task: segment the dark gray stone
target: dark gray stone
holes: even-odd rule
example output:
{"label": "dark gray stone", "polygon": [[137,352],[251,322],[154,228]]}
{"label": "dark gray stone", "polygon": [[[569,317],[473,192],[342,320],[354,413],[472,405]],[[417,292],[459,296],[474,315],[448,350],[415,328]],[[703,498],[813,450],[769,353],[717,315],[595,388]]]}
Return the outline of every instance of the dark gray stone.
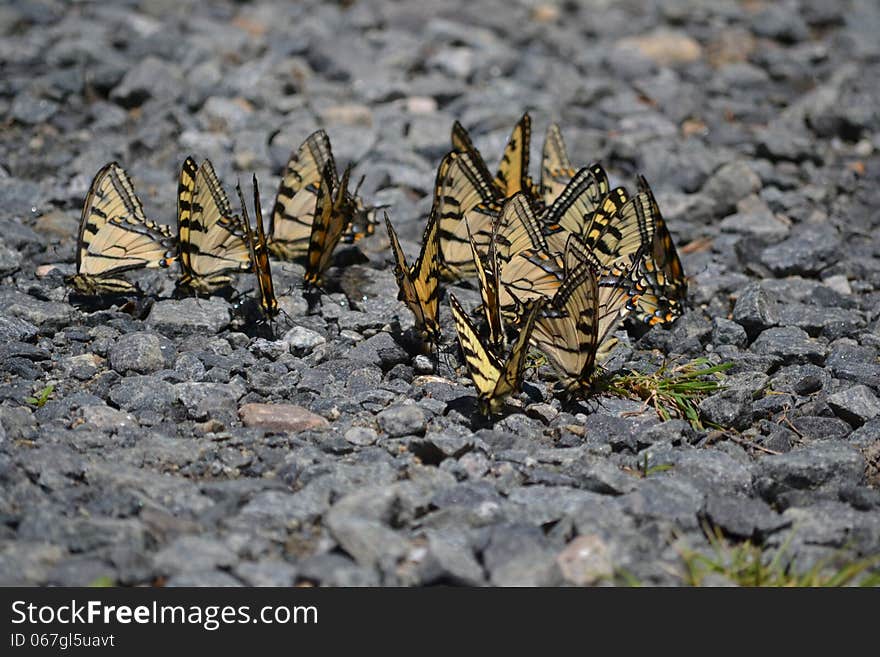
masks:
{"label": "dark gray stone", "polygon": [[759,284],[753,284],[744,289],[740,294],[733,309],[733,320],[742,326],[753,340],[761,331],[776,325],[779,320],[776,298],[771,295]]}
{"label": "dark gray stone", "polygon": [[242,387],[236,384],[228,384],[204,382],[188,382],[175,385],[174,390],[177,398],[186,410],[189,418],[198,421],[203,421],[209,418],[220,418],[229,417],[237,413],[238,401],[243,395],[245,391]]}
{"label": "dark gray stone", "polygon": [[862,384],[839,391],[828,398],[828,404],[835,414],[855,428],[860,426],[869,420],[880,415],[880,401],[870,388]]}
{"label": "dark gray stone", "polygon": [[297,582],[298,569],[288,562],[277,560],[268,560],[255,562],[241,562],[235,568],[234,572],[236,577],[249,586],[262,587],[291,587]]}
{"label": "dark gray stone", "polygon": [[[835,500],[829,500],[805,507],[795,507],[784,510],[783,516],[792,526],[792,532],[781,532],[772,537],[767,543],[778,546],[786,541],[789,553],[796,554],[808,546],[826,546],[831,549],[832,554],[840,554],[841,549],[854,551],[853,560],[859,555],[865,557],[876,554],[876,547],[880,541],[880,520],[877,513],[857,511],[846,504]],[[809,568],[811,564],[797,564],[802,568]]]}
{"label": "dark gray stone", "polygon": [[36,437],[37,423],[32,411],[28,408],[24,406],[0,406],[0,425],[7,440],[32,440]]}
{"label": "dark gray stone", "polygon": [[360,565],[370,567],[386,562],[394,563],[405,554],[410,543],[403,537],[389,527],[381,523],[348,515],[333,514],[332,510],[327,519],[327,525],[331,533],[345,551]]}
{"label": "dark gray stone", "polygon": [[788,505],[812,499],[826,497],[837,498],[839,489],[843,486],[859,485],[865,478],[865,460],[861,453],[853,447],[836,442],[826,441],[781,455],[765,457],[760,463],[756,486],[762,497],[771,503]]}
{"label": "dark gray stone", "polygon": [[799,162],[816,158],[815,150],[812,141],[806,132],[797,131],[783,125],[772,125],[760,132],[758,147],[758,153],[774,162],[782,161]]}
{"label": "dark gray stone", "polygon": [[795,275],[810,276],[820,273],[828,264],[835,262],[839,258],[841,247],[841,238],[836,229],[826,224],[805,226],[783,242],[768,247],[761,252],[760,260],[775,276],[791,276]]}
{"label": "dark gray stone", "polygon": [[[620,495],[631,491],[637,487],[637,482],[634,477],[625,473],[615,465],[601,459],[593,458],[585,460],[576,460],[568,466],[563,468],[561,473],[571,478],[573,484],[586,490],[606,495]],[[644,433],[639,436],[641,442]]]}
{"label": "dark gray stone", "polygon": [[810,362],[823,365],[826,351],[824,346],[801,329],[796,327],[767,328],[760,334],[751,346],[751,350],[758,354],[779,356],[785,363],[801,363]]}
{"label": "dark gray stone", "polygon": [[792,11],[782,5],[770,5],[753,15],[751,22],[751,29],[756,35],[774,39],[784,43],[795,43],[808,39],[811,33],[805,21],[798,12]]}
{"label": "dark gray stone", "polygon": [[10,114],[13,118],[22,123],[36,125],[44,123],[57,113],[59,106],[57,103],[49,99],[38,97],[28,91],[17,94],[13,102]]}
{"label": "dark gray stone", "polygon": [[317,332],[302,326],[295,326],[283,335],[282,341],[288,345],[288,350],[297,355],[304,355],[309,353],[316,347],[322,344],[326,343],[326,338]]}
{"label": "dark gray stone", "polygon": [[539,528],[519,525],[502,525],[493,528],[490,540],[483,552],[483,563],[489,573],[491,583],[497,586],[549,586],[561,583],[561,575],[556,559],[556,552],[550,545]]}
{"label": "dark gray stone", "polygon": [[181,95],[184,88],[182,75],[179,67],[175,64],[166,62],[153,56],[149,56],[141,61],[127,72],[120,83],[113,90],[110,95],[111,99],[125,107],[136,107],[151,99],[156,99],[166,101],[173,101]]}
{"label": "dark gray stone", "polygon": [[48,573],[46,584],[52,586],[73,587],[77,586],[82,587],[111,584],[115,584],[117,580],[115,569],[111,564],[104,560],[91,556],[80,555],[60,562]]}
{"label": "dark gray stone", "polygon": [[390,437],[409,435],[423,435],[426,428],[426,417],[424,411],[415,404],[407,404],[386,409],[377,416],[380,428]]}
{"label": "dark gray stone", "polygon": [[700,416],[704,421],[726,428],[741,430],[746,428],[752,422],[752,393],[747,390],[739,389],[727,389],[708,397],[700,402],[699,407]]}
{"label": "dark gray stone", "polygon": [[486,579],[482,567],[475,557],[472,550],[465,537],[460,534],[443,531],[429,530],[427,534],[429,555],[437,564],[439,571],[437,579],[468,586],[482,585]]}
{"label": "dark gray stone", "polygon": [[880,389],[880,364],[877,360],[877,350],[871,347],[845,344],[834,344],[826,360],[834,377],[870,386],[875,389]]}
{"label": "dark gray stone", "polygon": [[750,494],[752,484],[752,468],[738,461],[728,454],[717,449],[703,448],[684,450],[648,450],[649,458],[648,462],[649,466],[658,464],[671,465],[670,475],[687,481],[704,493]]}
{"label": "dark gray stone", "polygon": [[185,573],[208,571],[217,568],[229,568],[237,562],[237,556],[225,545],[217,540],[202,536],[181,536],[157,552],[154,558],[154,566],[158,572],[167,575],[174,575]]}
{"label": "dark gray stone", "polygon": [[801,416],[792,420],[792,425],[799,435],[805,439],[810,441],[817,440],[831,440],[845,437],[852,432],[852,427],[845,422],[839,419],[831,417],[811,416]]}
{"label": "dark gray stone", "polygon": [[558,521],[566,517],[574,517],[583,506],[597,503],[600,498],[599,494],[592,492],[579,490],[563,486],[553,486],[533,485],[519,488],[512,491],[508,498],[509,501],[519,507],[522,520],[535,526],[539,526]]}
{"label": "dark gray stone", "polygon": [[324,586],[347,587],[355,587],[378,586],[380,582],[379,575],[375,568],[359,566],[349,558],[340,554],[328,553],[308,557],[297,563],[298,575],[298,583],[316,583]]}
{"label": "dark gray stone", "polygon": [[381,332],[362,342],[348,352],[347,358],[371,364],[378,364],[385,370],[389,369],[395,365],[409,361],[409,355],[401,346],[397,344],[389,333]]}
{"label": "dark gray stone", "polygon": [[765,502],[761,500],[742,496],[727,496],[716,494],[709,494],[706,500],[704,513],[706,518],[711,524],[721,528],[726,534],[743,539],[758,539],[785,526],[789,523],[779,515]]}
{"label": "dark gray stone", "polygon": [[178,574],[169,578],[165,584],[168,587],[237,587],[242,586],[242,583],[231,575],[223,571],[217,570],[209,570],[205,571],[190,571]]}
{"label": "dark gray stone", "polygon": [[740,323],[735,322],[722,317],[717,317],[713,319],[713,327],[712,340],[713,344],[728,344],[743,348],[748,344],[748,337],[743,327]]}
{"label": "dark gray stone", "polygon": [[192,298],[188,298],[180,300],[165,300],[159,301],[154,304],[146,321],[147,326],[159,333],[169,337],[192,334],[215,335],[228,326],[230,321],[229,310],[229,305],[224,301],[213,299],[208,300]]}
{"label": "dark gray stone", "polygon": [[640,481],[638,489],[619,498],[622,508],[629,514],[637,518],[666,520],[683,529],[692,529],[698,526],[697,515],[704,505],[704,494],[691,483],[669,476],[650,476]]}
{"label": "dark gray stone", "polygon": [[113,404],[125,410],[133,412],[137,411],[150,410],[163,414],[171,410],[177,401],[178,396],[173,385],[160,379],[150,376],[129,376],[112,387],[109,392],[109,397]]}
{"label": "dark gray stone", "polygon": [[737,202],[745,197],[758,191],[761,187],[761,180],[748,164],[743,161],[735,161],[723,165],[710,177],[703,186],[701,192],[714,201],[714,214],[722,216],[730,213],[735,207]]}
{"label": "dark gray stone", "polygon": [[794,365],[780,369],[770,380],[770,389],[779,392],[791,392],[804,396],[812,394],[826,387],[830,384],[831,377],[825,369],[812,364]]}
{"label": "dark gray stone", "polygon": [[864,326],[864,320],[859,312],[836,307],[818,306],[803,304],[786,304],[780,308],[780,318],[779,323],[784,326],[796,326],[802,328],[813,336],[821,335],[830,339],[834,339],[852,335]]}
{"label": "dark gray stone", "polygon": [[4,344],[13,341],[29,342],[34,340],[38,333],[37,327],[30,323],[22,319],[14,317],[0,316],[0,341]]}
{"label": "dark gray stone", "polygon": [[172,348],[168,342],[156,334],[148,333],[132,333],[117,342],[111,350],[109,355],[112,368],[120,374],[132,372],[139,374],[149,374],[164,368],[169,360],[173,357]]}

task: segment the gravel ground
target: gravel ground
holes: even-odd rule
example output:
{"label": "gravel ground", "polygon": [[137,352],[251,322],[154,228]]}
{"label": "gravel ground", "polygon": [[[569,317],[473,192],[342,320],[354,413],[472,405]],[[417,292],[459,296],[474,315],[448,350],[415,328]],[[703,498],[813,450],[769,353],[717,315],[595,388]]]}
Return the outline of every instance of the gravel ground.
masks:
{"label": "gravel ground", "polygon": [[[107,3],[7,2],[0,9],[0,355],[0,584],[83,585],[97,580],[129,585],[261,585],[594,584],[623,571],[647,585],[682,582],[681,549],[710,550],[702,525],[786,551],[797,571],[834,556],[852,559],[880,552],[880,212],[880,6],[874,0],[503,2],[204,3],[185,0]],[[697,431],[678,419],[662,423],[638,402],[604,397],[563,408],[540,377],[526,385],[518,409],[491,425],[472,424],[473,388],[449,371],[457,358],[451,349],[437,373],[401,337],[413,320],[397,301],[384,230],[341,253],[315,313],[307,314],[298,264],[275,265],[276,286],[289,317],[273,335],[256,335],[225,298],[173,300],[173,274],[146,271],[133,277],[153,296],[122,310],[73,305],[61,277],[72,272],[77,218],[92,175],[113,158],[130,172],[150,217],[173,223],[177,170],[187,153],[210,158],[228,186],[257,172],[267,207],[289,151],[320,125],[328,130],[340,165],[355,160],[367,201],[386,204],[408,251],[417,250],[437,163],[447,149],[452,120],[461,119],[493,165],[514,122],[525,109],[533,115],[535,161],[545,125],[559,120],[576,164],[602,160],[615,182],[630,185],[641,171],[654,186],[690,277],[690,308],[671,328],[624,334],[611,363],[635,368],[702,357],[735,364],[726,390],[701,402],[702,416],[738,432]],[[24,400],[50,383],[54,394],[40,407]],[[637,476],[646,455],[650,464],[672,466]],[[249,296],[254,280],[243,275],[236,285]]]}

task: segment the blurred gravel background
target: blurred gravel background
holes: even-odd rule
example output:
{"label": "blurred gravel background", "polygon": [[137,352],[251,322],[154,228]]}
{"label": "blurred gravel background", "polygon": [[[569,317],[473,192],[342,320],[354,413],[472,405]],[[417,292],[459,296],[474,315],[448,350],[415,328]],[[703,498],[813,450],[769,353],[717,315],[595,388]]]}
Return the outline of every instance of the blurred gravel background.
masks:
{"label": "blurred gravel background", "polygon": [[[875,0],[502,2],[191,2],[187,0],[101,3],[12,0],[0,10],[0,584],[253,585],[602,584],[624,571],[647,585],[682,582],[681,549],[709,550],[702,525],[773,548],[784,543],[797,571],[834,556],[851,559],[880,552],[880,157],[880,5]],[[639,403],[603,397],[563,410],[544,379],[527,384],[519,408],[488,428],[471,425],[472,387],[406,352],[398,337],[413,321],[396,301],[384,230],[342,254],[317,313],[307,317],[299,265],[275,265],[276,284],[292,323],[279,325],[277,340],[249,335],[225,299],[171,301],[173,275],[149,272],[135,278],[159,300],[128,313],[116,309],[88,312],[71,304],[61,276],[72,272],[78,215],[90,180],[100,166],[115,158],[130,172],[150,217],[173,224],[177,170],[186,154],[211,158],[227,187],[258,173],[267,209],[288,153],[318,126],[327,129],[340,165],[356,161],[366,200],[386,205],[408,249],[417,250],[437,163],[447,149],[452,120],[462,120],[493,168],[513,124],[526,109],[533,117],[533,163],[549,120],[559,121],[576,165],[602,160],[616,184],[632,185],[642,171],[655,188],[691,279],[691,308],[671,329],[624,333],[611,364],[636,368],[703,357],[735,363],[728,389],[702,402],[702,416],[737,432],[701,432],[678,420],[662,423]],[[54,392],[42,407],[24,401],[51,383]],[[650,465],[672,466],[639,477],[646,456]]]}

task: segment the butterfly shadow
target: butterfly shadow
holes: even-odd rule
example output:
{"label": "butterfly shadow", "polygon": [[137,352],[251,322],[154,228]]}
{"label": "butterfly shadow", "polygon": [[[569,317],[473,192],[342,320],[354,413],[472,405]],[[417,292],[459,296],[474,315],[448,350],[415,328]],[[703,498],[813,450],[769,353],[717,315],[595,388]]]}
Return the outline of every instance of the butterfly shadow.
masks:
{"label": "butterfly shadow", "polygon": [[468,428],[472,431],[477,431],[484,428],[491,428],[497,418],[493,416],[488,417],[482,414],[480,410],[479,400],[476,395],[469,394],[447,401],[445,414],[454,411],[469,419]]}
{"label": "butterfly shadow", "polygon": [[249,295],[242,295],[243,299],[232,307],[233,314],[239,322],[237,329],[252,338],[263,338],[269,340],[277,339],[277,328],[281,319],[287,328],[293,325],[292,317],[284,310],[280,308],[277,316],[271,317],[266,316],[261,309],[259,301]]}
{"label": "butterfly shadow", "polygon": [[177,285],[172,294],[172,299],[181,300],[191,298],[201,299],[200,298],[208,299],[212,297],[218,297],[222,298],[234,306],[238,303],[241,298],[246,294],[238,290],[230,283],[208,292],[201,292],[185,286]]}
{"label": "butterfly shadow", "polygon": [[66,297],[68,303],[82,313],[91,314],[105,311],[114,310],[130,315],[137,320],[145,320],[149,314],[152,307],[157,298],[149,295],[133,295],[129,293],[103,293],[92,295],[70,291]]}

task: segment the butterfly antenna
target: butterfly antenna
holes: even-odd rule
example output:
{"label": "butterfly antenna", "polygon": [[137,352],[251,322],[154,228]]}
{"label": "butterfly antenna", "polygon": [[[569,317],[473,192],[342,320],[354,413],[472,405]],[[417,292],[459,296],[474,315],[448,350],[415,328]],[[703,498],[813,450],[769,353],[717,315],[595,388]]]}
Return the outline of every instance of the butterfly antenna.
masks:
{"label": "butterfly antenna", "polygon": [[287,325],[289,327],[293,326],[293,321],[291,315],[284,309],[279,307],[279,311],[278,316],[284,318]]}
{"label": "butterfly antenna", "polygon": [[356,185],[355,189],[353,193],[353,196],[357,196],[360,189],[362,185],[365,180],[365,175],[362,175],[358,181]]}

